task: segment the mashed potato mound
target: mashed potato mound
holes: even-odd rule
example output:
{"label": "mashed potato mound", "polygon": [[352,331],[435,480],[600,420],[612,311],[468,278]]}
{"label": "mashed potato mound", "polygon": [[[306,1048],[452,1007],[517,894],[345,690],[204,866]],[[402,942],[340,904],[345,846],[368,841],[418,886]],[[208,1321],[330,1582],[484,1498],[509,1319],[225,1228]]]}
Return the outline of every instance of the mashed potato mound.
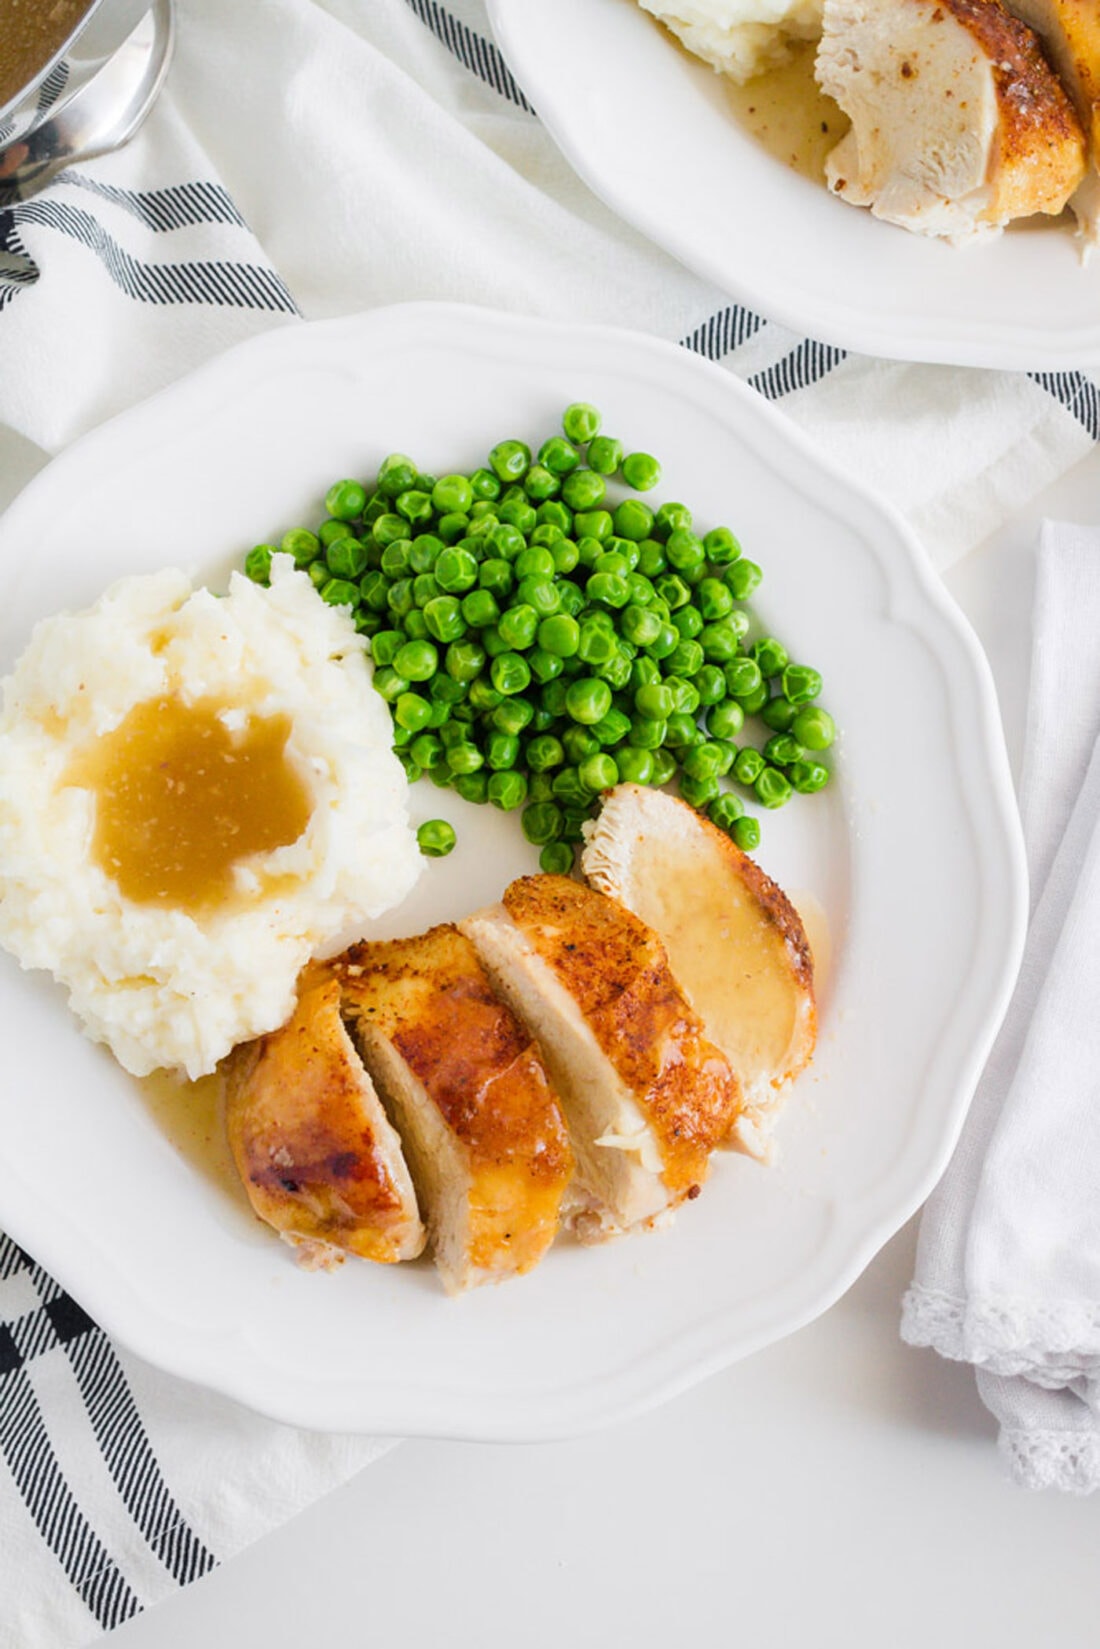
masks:
{"label": "mashed potato mound", "polygon": [[[13,674],[4,681],[0,733],[0,942],[28,969],[47,969],[68,989],[71,1005],[91,1037],[107,1044],[124,1068],[139,1076],[163,1066],[181,1069],[192,1079],[209,1072],[235,1044],[280,1026],[292,1010],[296,977],[306,960],[357,920],[376,917],[405,898],[422,865],[407,812],[407,781],[393,750],[389,711],[372,687],[370,667],[348,611],[328,606],[287,556],[277,556],[268,589],[236,573],[224,599],[192,585],[178,570],[121,580],[87,611],[41,622]],[[95,792],[72,783],[71,764],[140,705],[171,696],[183,703],[216,703],[227,730],[254,718],[282,717],[291,725],[284,752],[312,807],[298,840],[233,868],[235,895],[204,914],[128,899],[90,856],[95,824]]]}
{"label": "mashed potato mound", "polygon": [[640,0],[642,7],[666,25],[690,51],[739,84],[786,60],[791,41],[817,39],[821,36],[823,0],[671,0]]}

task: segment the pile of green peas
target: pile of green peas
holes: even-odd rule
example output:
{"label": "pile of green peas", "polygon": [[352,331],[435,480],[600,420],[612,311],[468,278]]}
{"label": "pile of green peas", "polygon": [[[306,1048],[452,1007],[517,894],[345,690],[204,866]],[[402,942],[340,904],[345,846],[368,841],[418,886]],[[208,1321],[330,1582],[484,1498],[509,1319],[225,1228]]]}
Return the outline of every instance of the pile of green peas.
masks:
{"label": "pile of green peas", "polygon": [[[761,581],[761,570],[724,525],[698,535],[689,509],[676,502],[652,508],[643,498],[661,479],[657,460],[601,433],[601,414],[588,403],[573,403],[563,414],[562,429],[534,451],[520,439],[501,440],[472,474],[425,475],[402,453],[386,457],[370,490],[354,479],[337,481],[325,496],[326,517],[315,532],[299,527],[248,552],[247,576],[265,584],[275,553],[289,553],[328,603],[349,607],[374,659],[374,685],[392,709],[395,749],[411,782],[422,777],[469,800],[517,811],[543,871],[567,872],[601,792],[621,781],[660,787],[676,780],[680,795],[749,852],[760,844],[760,821],[745,811],[745,794],[768,810],[825,787],[830,773],[819,758],[836,736],[833,720],[816,702],[823,684],[817,670],[793,661],[774,635],[751,637],[747,602]],[[456,845],[452,826],[432,819],[417,832],[422,852],[441,857]],[[759,718],[764,742],[746,739],[746,718]]]}

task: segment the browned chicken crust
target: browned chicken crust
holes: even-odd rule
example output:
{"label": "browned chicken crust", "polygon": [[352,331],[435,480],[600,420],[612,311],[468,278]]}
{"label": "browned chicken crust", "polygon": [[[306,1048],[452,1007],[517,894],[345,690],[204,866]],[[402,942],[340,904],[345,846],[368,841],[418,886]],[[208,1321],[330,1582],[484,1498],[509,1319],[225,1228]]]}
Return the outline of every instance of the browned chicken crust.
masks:
{"label": "browned chicken crust", "polygon": [[1079,156],[1078,180],[1083,167],[1085,143],[1073,104],[1047,59],[1035,34],[996,0],[940,0],[943,7],[968,29],[990,60],[1001,116],[1001,137],[996,199],[998,216],[1016,217],[1034,212],[1039,197],[1066,195],[1073,184],[1066,185],[1066,155]]}
{"label": "browned chicken crust", "polygon": [[[377,1061],[380,1038],[394,1050],[441,1119],[448,1136],[437,1143],[451,1158],[446,1184],[426,1198],[425,1186],[439,1165],[419,1161],[408,1123],[401,1129],[437,1246],[447,1251],[441,1263],[456,1286],[532,1269],[557,1234],[562,1196],[573,1174],[573,1157],[563,1117],[537,1047],[527,1031],[494,992],[473,946],[454,926],[445,923],[416,938],[354,945],[332,964],[340,986],[344,1015],[391,1108],[400,1103],[401,1076],[389,1080]],[[464,1194],[460,1238],[441,1229],[455,1217],[445,1205]]]}
{"label": "browned chicken crust", "polygon": [[340,1019],[340,984],[323,966],[304,972],[295,1009],[284,1028],[237,1048],[223,1066],[226,1082],[226,1128],[232,1155],[255,1212],[317,1262],[338,1258],[341,1250],[388,1264],[417,1256],[424,1246],[425,1234],[400,1149]]}
{"label": "browned chicken crust", "polygon": [[574,999],[608,1061],[632,1092],[657,1138],[664,1161],[663,1180],[672,1192],[691,1195],[707,1176],[710,1153],[729,1132],[740,1105],[739,1085],[724,1056],[703,1035],[701,1025],[672,974],[659,936],[616,901],[566,877],[543,875],[522,878],[508,886],[502,901],[510,917]]}

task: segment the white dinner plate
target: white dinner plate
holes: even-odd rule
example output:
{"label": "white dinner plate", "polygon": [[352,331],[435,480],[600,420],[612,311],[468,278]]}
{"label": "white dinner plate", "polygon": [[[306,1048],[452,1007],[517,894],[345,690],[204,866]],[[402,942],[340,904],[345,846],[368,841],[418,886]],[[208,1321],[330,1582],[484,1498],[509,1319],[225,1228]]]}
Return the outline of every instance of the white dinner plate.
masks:
{"label": "white dinner plate", "polygon": [[883,224],[777,161],[740,127],[732,109],[728,84],[708,66],[690,57],[635,0],[487,0],[494,32],[516,79],[577,173],[612,209],[683,263],[765,317],[842,348],[885,357],[980,366],[1069,369],[1100,361],[1100,267],[1083,264],[1071,228],[1034,219],[985,244],[960,249]]}
{"label": "white dinner plate", "polygon": [[[434,473],[478,464],[499,437],[543,438],[574,398],[602,407],[606,430],[662,459],[660,497],[688,501],[701,524],[729,523],[765,570],[757,618],[824,673],[826,701],[841,727],[832,786],[765,818],[760,858],[805,911],[822,963],[820,1042],[814,1065],[795,1085],[779,1127],[780,1160],[769,1169],[728,1153],[671,1230],[588,1249],[561,1242],[530,1277],[449,1300],[427,1263],[389,1268],[351,1261],[331,1276],[303,1272],[171,1114],[80,1033],[57,986],[0,955],[0,1221],[107,1329],[146,1359],[284,1420],[313,1427],[489,1439],[541,1438],[581,1431],[637,1411],[803,1324],[831,1303],[926,1195],[945,1163],[1015,975],[1024,924],[1026,873],[990,675],[975,640],[898,517],[822,463],[800,433],[730,374],[669,343],[612,330],[539,322],[453,306],[411,305],[340,321],[289,325],[243,345],[78,442],[35,479],[0,522],[0,668],[9,671],[39,617],[89,603],[117,576],[178,565],[217,584],[254,542],[319,517],[327,484],[343,475],[370,475],[387,451],[404,450]],[[427,862],[414,895],[370,931],[406,935],[497,898],[510,877],[537,868],[516,817],[466,804],[424,781],[412,790],[414,818],[449,816],[461,838],[452,857]]]}

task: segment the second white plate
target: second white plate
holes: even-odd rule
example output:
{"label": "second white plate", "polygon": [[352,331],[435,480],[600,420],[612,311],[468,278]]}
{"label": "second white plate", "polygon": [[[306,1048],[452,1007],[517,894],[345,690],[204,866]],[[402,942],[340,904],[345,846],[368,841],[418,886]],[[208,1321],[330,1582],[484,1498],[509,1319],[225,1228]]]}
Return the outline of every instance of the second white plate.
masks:
{"label": "second white plate", "polygon": [[910,360],[993,367],[1072,369],[1100,361],[1100,276],[1095,263],[1083,265],[1071,229],[1034,219],[987,244],[959,249],[887,225],[840,201],[765,152],[737,123],[723,77],[688,56],[634,0],[487,0],[494,31],[517,80],[576,171],[621,216],[692,269],[759,313],[821,341],[863,353]]}

